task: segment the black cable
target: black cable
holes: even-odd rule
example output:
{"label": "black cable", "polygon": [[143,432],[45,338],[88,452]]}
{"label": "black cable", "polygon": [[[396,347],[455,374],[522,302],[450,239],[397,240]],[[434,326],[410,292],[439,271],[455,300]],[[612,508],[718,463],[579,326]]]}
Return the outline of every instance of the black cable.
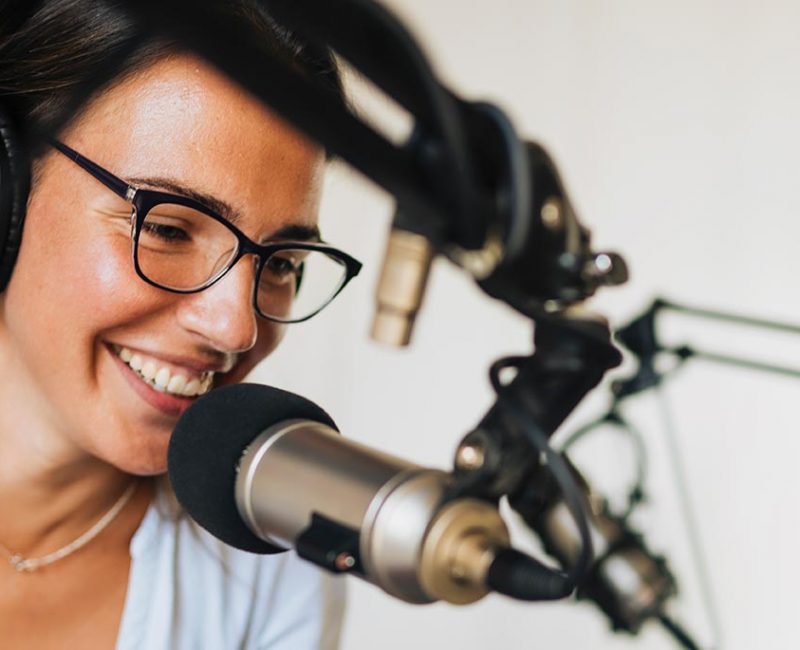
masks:
{"label": "black cable", "polygon": [[490,368],[489,373],[491,384],[499,397],[498,403],[506,412],[511,414],[529,441],[539,453],[543,455],[553,476],[560,489],[564,502],[573,518],[581,538],[581,551],[576,562],[564,576],[566,581],[564,596],[568,595],[579,583],[593,559],[591,536],[585,510],[583,492],[576,482],[575,477],[566,460],[550,444],[547,436],[529,415],[522,408],[504,395],[505,384],[500,377],[500,373],[508,368],[517,369],[529,357],[521,356],[511,356],[497,360]]}
{"label": "black cable", "polygon": [[579,584],[593,560],[593,554],[590,530],[585,510],[585,504],[582,491],[576,482],[574,475],[565,459],[550,446],[546,435],[517,405],[506,402],[506,410],[512,414],[527,438],[538,452],[544,456],[549,469],[561,492],[564,503],[567,507],[578,529],[581,540],[581,551],[576,561],[566,574],[565,596],[572,592]]}
{"label": "black cable", "polygon": [[485,584],[494,592],[503,594],[518,600],[529,601],[559,600],[569,595],[572,590],[569,586],[567,574],[547,566],[538,560],[514,548],[508,547],[498,550],[486,575]]}
{"label": "black cable", "polygon": [[700,650],[700,646],[696,644],[684,629],[675,621],[667,615],[662,613],[658,616],[658,620],[667,631],[687,650]]}
{"label": "black cable", "polygon": [[[591,537],[582,493],[568,464],[563,457],[550,446],[547,436],[521,407],[507,399],[501,398],[500,403],[506,413],[512,415],[518,426],[535,449],[544,456],[549,469],[561,492],[563,500],[575,523],[581,539],[581,550],[576,561],[567,572],[560,572],[554,569],[547,569],[553,574],[560,577],[560,588],[555,592],[549,593],[548,599],[562,598],[568,596],[580,583],[593,559]],[[535,567],[531,567],[532,580],[535,576]],[[521,570],[526,568],[520,565]],[[532,600],[541,598],[528,598]],[[547,586],[553,588],[552,584]]]}
{"label": "black cable", "polygon": [[568,596],[580,583],[593,558],[591,538],[582,492],[567,462],[549,443],[548,437],[532,418],[522,407],[504,395],[507,382],[501,381],[500,374],[507,369],[516,369],[529,357],[513,356],[498,360],[490,367],[489,375],[492,386],[499,396],[498,403],[505,413],[513,417],[517,426],[537,452],[543,456],[562,494],[563,500],[575,523],[581,539],[581,550],[576,562],[565,572],[548,567],[537,560],[513,549],[498,554],[487,576],[487,584],[494,590],[518,599],[529,600],[559,599]]}

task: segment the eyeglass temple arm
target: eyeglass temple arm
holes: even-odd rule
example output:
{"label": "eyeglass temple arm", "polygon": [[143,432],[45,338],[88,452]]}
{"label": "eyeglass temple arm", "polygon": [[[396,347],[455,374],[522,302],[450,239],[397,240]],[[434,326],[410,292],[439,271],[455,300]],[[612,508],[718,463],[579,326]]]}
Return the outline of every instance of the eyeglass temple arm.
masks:
{"label": "eyeglass temple arm", "polygon": [[51,146],[80,166],[107,187],[120,197],[130,201],[135,193],[137,189],[121,179],[80,154],[68,146],[56,140],[50,140]]}

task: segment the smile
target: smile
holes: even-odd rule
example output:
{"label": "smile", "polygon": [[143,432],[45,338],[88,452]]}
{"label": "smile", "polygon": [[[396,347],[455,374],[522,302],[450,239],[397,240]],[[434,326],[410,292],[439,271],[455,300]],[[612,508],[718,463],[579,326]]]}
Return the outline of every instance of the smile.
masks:
{"label": "smile", "polygon": [[168,366],[162,361],[138,352],[134,352],[124,347],[114,347],[115,355],[132,370],[149,386],[159,392],[182,397],[195,397],[206,394],[212,387],[215,373],[211,371],[203,372],[199,374],[187,369],[178,369]]}

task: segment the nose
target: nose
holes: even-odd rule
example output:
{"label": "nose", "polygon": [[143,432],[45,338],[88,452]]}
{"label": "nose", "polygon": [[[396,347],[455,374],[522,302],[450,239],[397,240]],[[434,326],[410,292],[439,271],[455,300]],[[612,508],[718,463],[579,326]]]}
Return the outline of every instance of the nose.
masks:
{"label": "nose", "polygon": [[198,293],[183,296],[178,308],[178,318],[181,326],[202,338],[217,351],[228,353],[246,352],[255,345],[258,331],[257,319],[252,302],[255,278],[255,256],[248,256],[242,259],[212,286]]}

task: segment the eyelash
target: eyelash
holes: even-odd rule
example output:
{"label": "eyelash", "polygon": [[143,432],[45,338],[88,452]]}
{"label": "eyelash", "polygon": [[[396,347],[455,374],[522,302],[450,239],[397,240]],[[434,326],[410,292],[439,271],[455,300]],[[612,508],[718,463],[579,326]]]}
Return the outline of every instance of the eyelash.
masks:
{"label": "eyelash", "polygon": [[[175,226],[164,225],[145,222],[142,226],[142,230],[147,232],[153,236],[165,241],[171,242],[181,240],[186,242],[189,238],[185,231]],[[176,236],[169,236],[166,231],[170,231],[178,235]]]}
{"label": "eyelash", "polygon": [[[266,266],[269,270],[273,270],[273,265],[276,263],[281,263],[281,269],[277,272],[284,275],[289,274],[297,276],[302,265],[300,264],[296,265],[287,259],[276,255],[272,255],[267,259]],[[286,268],[287,264],[290,268]]]}

